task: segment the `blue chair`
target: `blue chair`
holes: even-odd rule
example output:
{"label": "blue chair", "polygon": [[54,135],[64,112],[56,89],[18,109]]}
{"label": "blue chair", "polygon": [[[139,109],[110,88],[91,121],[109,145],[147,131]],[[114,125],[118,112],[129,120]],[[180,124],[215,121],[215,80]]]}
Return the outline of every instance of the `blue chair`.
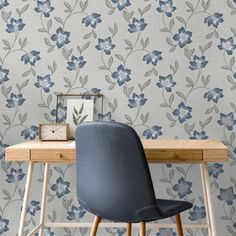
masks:
{"label": "blue chair", "polygon": [[140,236],[145,236],[146,227],[145,223],[149,221],[157,220],[173,216],[176,216],[177,231],[179,236],[183,236],[182,224],[181,223],[180,213],[192,207],[191,203],[183,201],[160,199],[156,199],[149,169],[141,141],[134,129],[125,124],[113,122],[89,122],[77,126],[76,135],[77,175],[77,195],[80,205],[86,210],[95,216],[90,236],[96,236],[98,226],[102,219],[110,220],[116,222],[123,222],[127,223],[127,235],[131,236],[131,231],[132,223],[140,222]]}

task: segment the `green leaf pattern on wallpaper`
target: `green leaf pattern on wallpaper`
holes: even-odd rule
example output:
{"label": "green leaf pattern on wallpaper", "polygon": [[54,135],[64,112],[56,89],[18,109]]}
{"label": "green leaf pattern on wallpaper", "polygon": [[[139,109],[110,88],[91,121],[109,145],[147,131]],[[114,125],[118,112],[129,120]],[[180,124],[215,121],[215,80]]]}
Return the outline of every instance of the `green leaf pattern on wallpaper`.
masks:
{"label": "green leaf pattern on wallpaper", "polygon": [[[5,148],[10,145],[25,140],[31,140],[38,137],[38,123],[55,121],[56,113],[56,103],[54,92],[73,93],[85,93],[84,98],[89,98],[86,94],[102,92],[105,96],[105,114],[98,113],[98,118],[102,120],[124,122],[135,128],[142,138],[153,139],[162,138],[221,139],[229,147],[229,162],[224,164],[216,163],[209,163],[209,171],[219,235],[236,235],[236,178],[235,174],[236,158],[236,142],[235,138],[236,116],[236,66],[235,62],[236,44],[236,0],[219,1],[201,0],[182,1],[172,0],[104,0],[69,0],[65,1],[45,0],[40,1],[22,0],[0,0],[0,33],[1,37],[0,48],[0,157],[1,161],[0,226],[0,235],[16,235],[24,191],[27,169],[27,163],[9,163],[4,160]],[[200,189],[197,169],[196,165],[182,165],[164,164],[151,167],[155,185],[160,182],[157,192],[167,198],[193,201],[194,207],[184,215],[184,221],[200,223],[207,221],[204,202]],[[92,216],[79,206],[76,197],[74,165],[51,165],[49,179],[47,221],[54,222],[64,220],[75,222],[86,222],[92,220]],[[43,164],[36,166],[35,178],[33,184],[37,186],[37,191],[32,191],[27,214],[26,233],[35,225],[39,218],[40,202],[40,190],[43,174]],[[45,229],[45,235],[90,235],[87,228],[73,229],[65,228],[61,230]],[[165,236],[176,236],[175,229],[153,228],[148,231],[148,235]],[[126,228],[106,228],[101,231],[100,235],[125,235]],[[58,122],[65,122],[67,106],[63,100],[58,103]],[[186,236],[208,235],[206,229],[186,229]],[[80,110],[74,110],[74,122],[79,123],[79,116]]]}

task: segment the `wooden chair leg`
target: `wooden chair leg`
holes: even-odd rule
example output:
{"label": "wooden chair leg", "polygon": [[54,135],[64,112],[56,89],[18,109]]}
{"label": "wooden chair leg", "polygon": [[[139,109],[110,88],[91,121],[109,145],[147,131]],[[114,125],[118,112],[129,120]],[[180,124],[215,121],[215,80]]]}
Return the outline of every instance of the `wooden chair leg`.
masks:
{"label": "wooden chair leg", "polygon": [[176,224],[178,235],[179,236],[183,236],[183,232],[181,220],[180,214],[178,214],[180,213],[176,214]]}
{"label": "wooden chair leg", "polygon": [[98,230],[98,226],[101,221],[101,217],[95,216],[92,227],[91,231],[90,236],[96,236],[97,230]]}
{"label": "wooden chair leg", "polygon": [[128,223],[127,226],[127,236],[131,236],[132,232],[132,223]]}
{"label": "wooden chair leg", "polygon": [[140,236],[146,236],[146,223],[144,222],[140,222]]}

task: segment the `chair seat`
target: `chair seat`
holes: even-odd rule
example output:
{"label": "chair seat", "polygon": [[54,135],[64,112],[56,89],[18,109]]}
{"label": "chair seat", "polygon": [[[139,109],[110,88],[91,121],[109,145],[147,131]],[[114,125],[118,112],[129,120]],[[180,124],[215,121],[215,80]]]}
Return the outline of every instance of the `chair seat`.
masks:
{"label": "chair seat", "polygon": [[140,222],[146,222],[151,221],[158,220],[170,217],[182,212],[192,207],[192,203],[191,203],[184,201],[172,200],[160,199],[156,199],[156,206],[151,205],[153,206],[143,208],[139,210],[137,215],[139,219],[131,219],[127,222],[133,222],[131,223]]}
{"label": "chair seat", "polygon": [[164,213],[165,217],[170,217],[176,215],[176,214],[184,211],[191,208],[193,206],[192,203],[184,201],[172,200],[160,199],[156,199],[156,202],[159,209]]}

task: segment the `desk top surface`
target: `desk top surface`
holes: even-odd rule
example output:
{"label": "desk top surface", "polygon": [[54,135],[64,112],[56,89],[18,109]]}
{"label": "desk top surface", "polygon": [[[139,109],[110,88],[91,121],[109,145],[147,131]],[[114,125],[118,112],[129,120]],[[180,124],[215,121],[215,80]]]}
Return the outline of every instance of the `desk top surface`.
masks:
{"label": "desk top surface", "polygon": [[[142,142],[147,159],[150,162],[180,162],[184,163],[197,162],[223,162],[228,160],[227,153],[227,147],[223,143],[218,140],[177,140],[165,139],[149,140],[143,139]],[[35,140],[21,143],[6,148],[6,154],[5,161],[28,161],[51,162],[65,162],[69,161],[73,162],[76,160],[75,145],[74,141],[44,141]]]}
{"label": "desk top surface", "polygon": [[[227,150],[227,148],[221,141],[217,140],[194,140],[172,139],[157,139],[153,140],[141,139],[144,149],[166,149],[171,150],[182,149],[180,150],[187,149],[185,150],[190,149],[207,150],[212,149],[216,150],[220,149]],[[47,141],[34,140],[30,141],[24,142],[17,144],[16,144],[6,148],[6,150],[17,149],[31,149],[29,150],[36,149],[75,149],[75,145],[73,145],[74,140],[73,142],[72,140],[66,141]]]}

